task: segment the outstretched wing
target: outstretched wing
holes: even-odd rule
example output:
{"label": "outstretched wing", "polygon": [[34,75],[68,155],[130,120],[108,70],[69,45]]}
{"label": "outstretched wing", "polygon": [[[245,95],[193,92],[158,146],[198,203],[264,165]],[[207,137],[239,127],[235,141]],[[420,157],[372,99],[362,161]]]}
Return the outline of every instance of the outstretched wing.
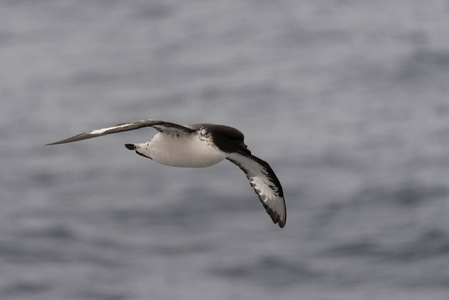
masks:
{"label": "outstretched wing", "polygon": [[138,129],[144,127],[152,127],[156,129],[161,132],[186,133],[194,132],[195,130],[185,126],[174,123],[157,120],[140,120],[124,123],[118,124],[111,127],[98,129],[82,133],[66,139],[48,144],[46,145],[52,145],[68,143],[97,137],[115,133],[120,132],[128,131]]}
{"label": "outstretched wing", "polygon": [[254,189],[267,212],[275,224],[277,223],[282,229],[285,226],[286,220],[286,209],[282,186],[279,181],[274,172],[268,164],[267,162],[255,156],[242,153],[235,152],[228,155],[227,159],[229,160],[243,170],[247,177],[251,185]]}

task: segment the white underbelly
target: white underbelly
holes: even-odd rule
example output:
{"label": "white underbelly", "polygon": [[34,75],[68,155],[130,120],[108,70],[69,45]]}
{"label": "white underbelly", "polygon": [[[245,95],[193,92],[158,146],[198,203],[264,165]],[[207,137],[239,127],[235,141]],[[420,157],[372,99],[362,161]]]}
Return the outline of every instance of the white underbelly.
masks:
{"label": "white underbelly", "polygon": [[162,164],[179,167],[207,167],[215,164],[226,158],[227,154],[216,147],[206,140],[202,140],[197,136],[187,136],[179,138],[168,134],[159,133],[154,136],[152,140],[144,144],[140,144],[141,148],[137,151],[151,158],[155,161]]}

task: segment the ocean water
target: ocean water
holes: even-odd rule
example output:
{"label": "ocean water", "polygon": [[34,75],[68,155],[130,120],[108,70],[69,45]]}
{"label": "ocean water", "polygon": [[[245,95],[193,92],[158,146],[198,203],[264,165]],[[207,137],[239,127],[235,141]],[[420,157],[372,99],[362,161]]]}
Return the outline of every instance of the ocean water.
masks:
{"label": "ocean water", "polygon": [[[235,1],[138,1],[13,0],[0,2],[0,165],[0,299],[67,300],[213,299],[392,300],[449,299],[449,1]],[[241,129],[252,152],[269,162],[283,184],[288,212],[286,228],[281,229],[272,224],[242,172],[228,161],[203,169],[170,168],[140,157],[122,147],[126,142],[142,142],[150,139],[156,130],[146,129],[59,146],[42,145],[85,131],[145,118],[160,119],[184,124],[206,122],[226,124]]]}

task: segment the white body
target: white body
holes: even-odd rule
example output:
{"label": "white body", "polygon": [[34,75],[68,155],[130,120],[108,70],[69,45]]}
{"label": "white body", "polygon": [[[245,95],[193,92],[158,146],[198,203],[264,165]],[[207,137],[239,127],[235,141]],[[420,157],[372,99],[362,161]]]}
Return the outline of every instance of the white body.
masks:
{"label": "white body", "polygon": [[137,152],[152,159],[161,164],[179,167],[207,167],[215,164],[223,160],[227,157],[227,153],[220,150],[213,144],[207,136],[197,134],[176,136],[176,134],[166,133],[158,133],[148,142],[139,144],[135,144]]}

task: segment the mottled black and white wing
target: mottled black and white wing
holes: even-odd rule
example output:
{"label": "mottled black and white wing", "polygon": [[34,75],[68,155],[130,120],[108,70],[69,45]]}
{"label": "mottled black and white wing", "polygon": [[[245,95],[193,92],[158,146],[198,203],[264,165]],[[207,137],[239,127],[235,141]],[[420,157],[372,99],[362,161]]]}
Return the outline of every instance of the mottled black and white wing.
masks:
{"label": "mottled black and white wing", "polygon": [[274,172],[268,164],[267,162],[255,156],[242,153],[235,152],[228,155],[227,159],[239,167],[246,175],[251,185],[254,189],[267,212],[275,224],[277,223],[282,229],[285,226],[286,220],[286,207],[282,187]]}
{"label": "mottled black and white wing", "polygon": [[82,133],[66,139],[52,143],[46,145],[52,145],[68,143],[97,137],[115,133],[133,130],[145,127],[152,127],[156,129],[161,132],[171,132],[177,134],[190,133],[196,131],[188,127],[174,123],[157,120],[141,120],[118,124],[114,126],[105,128],[98,129]]}

